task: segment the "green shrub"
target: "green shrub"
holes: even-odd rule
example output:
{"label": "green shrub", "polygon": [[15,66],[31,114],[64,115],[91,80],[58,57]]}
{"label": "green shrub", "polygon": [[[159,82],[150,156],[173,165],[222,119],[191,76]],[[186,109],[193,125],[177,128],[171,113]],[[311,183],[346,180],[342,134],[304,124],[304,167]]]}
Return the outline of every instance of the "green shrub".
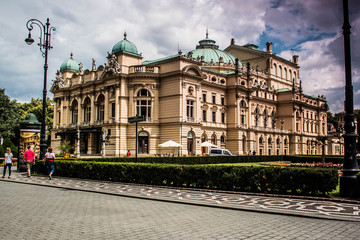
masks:
{"label": "green shrub", "polygon": [[[296,168],[264,167],[251,167],[224,165],[195,165],[136,163],[108,162],[72,161],[61,160],[63,161],[56,161],[56,169],[55,174],[60,176],[112,181],[128,182],[133,183],[161,185],[230,190],[235,191],[273,193],[311,195],[322,195],[335,189],[338,183],[338,174],[336,169],[322,169],[316,168],[312,169]],[[45,168],[41,161],[37,161],[35,167],[35,172],[45,172]]]}

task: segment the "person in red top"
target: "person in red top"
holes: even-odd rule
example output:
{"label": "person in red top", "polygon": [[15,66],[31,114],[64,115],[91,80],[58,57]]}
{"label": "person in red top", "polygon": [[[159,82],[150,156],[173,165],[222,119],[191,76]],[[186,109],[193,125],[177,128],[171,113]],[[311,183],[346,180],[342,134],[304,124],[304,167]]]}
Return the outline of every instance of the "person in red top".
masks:
{"label": "person in red top", "polygon": [[128,149],[127,156],[128,157],[132,156],[131,155],[130,149],[129,151]]}
{"label": "person in red top", "polygon": [[32,151],[30,146],[28,146],[26,151],[24,153],[24,159],[26,162],[28,174],[28,176],[26,177],[30,178],[31,176],[31,166],[35,164],[35,153]]}

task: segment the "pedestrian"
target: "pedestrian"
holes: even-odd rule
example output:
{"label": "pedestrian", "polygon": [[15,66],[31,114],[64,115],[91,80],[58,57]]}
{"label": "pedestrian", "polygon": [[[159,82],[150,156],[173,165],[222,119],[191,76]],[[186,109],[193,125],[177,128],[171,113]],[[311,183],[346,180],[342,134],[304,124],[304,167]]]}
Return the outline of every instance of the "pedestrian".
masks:
{"label": "pedestrian", "polygon": [[130,149],[129,151],[128,149],[127,156],[128,157],[132,156],[131,155]]}
{"label": "pedestrian", "polygon": [[251,156],[251,149],[249,152],[249,156]]}
{"label": "pedestrian", "polygon": [[45,164],[47,169],[49,180],[52,180],[52,173],[53,175],[55,168],[55,164],[54,162],[55,158],[55,154],[51,151],[53,151],[52,147],[49,147],[47,152],[45,153],[45,157],[44,166]]}
{"label": "pedestrian", "polygon": [[253,155],[256,155],[256,151],[253,151]]}
{"label": "pedestrian", "polygon": [[32,165],[36,164],[35,163],[35,155],[34,150],[33,152],[30,146],[28,146],[26,151],[24,153],[24,158],[26,162],[28,175],[27,176],[29,179],[31,176],[31,169]]}
{"label": "pedestrian", "polygon": [[11,176],[11,170],[13,154],[12,155],[11,150],[10,148],[6,148],[5,159],[3,174],[2,178],[5,178],[6,172],[7,167],[9,170],[8,169],[9,175],[8,177],[10,180]]}

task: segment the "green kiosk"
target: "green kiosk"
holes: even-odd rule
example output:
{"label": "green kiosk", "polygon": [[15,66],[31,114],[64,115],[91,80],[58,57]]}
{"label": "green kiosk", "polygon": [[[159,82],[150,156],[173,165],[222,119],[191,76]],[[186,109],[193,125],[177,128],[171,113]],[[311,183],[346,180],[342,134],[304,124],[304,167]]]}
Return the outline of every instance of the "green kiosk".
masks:
{"label": "green kiosk", "polygon": [[24,153],[29,145],[31,148],[35,153],[36,159],[40,158],[39,157],[40,151],[40,136],[41,124],[33,113],[29,113],[22,122],[18,123],[20,124],[20,134],[18,150],[19,155],[18,158],[17,166],[18,171],[26,171],[26,164],[23,158]]}

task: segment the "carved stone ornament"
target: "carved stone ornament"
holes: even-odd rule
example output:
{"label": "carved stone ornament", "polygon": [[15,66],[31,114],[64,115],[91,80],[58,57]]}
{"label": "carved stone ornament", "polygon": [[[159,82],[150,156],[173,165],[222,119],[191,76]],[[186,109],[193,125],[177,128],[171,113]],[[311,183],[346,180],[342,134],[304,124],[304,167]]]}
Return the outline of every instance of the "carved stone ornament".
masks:
{"label": "carved stone ornament", "polygon": [[83,64],[81,63],[79,63],[79,68],[80,74],[83,74],[84,72],[83,68]]}
{"label": "carved stone ornament", "polygon": [[95,71],[96,71],[96,63],[94,58],[92,58],[92,70]]}
{"label": "carved stone ornament", "polygon": [[193,96],[194,92],[194,87],[192,86],[191,85],[188,89],[188,94],[191,96]]}
{"label": "carved stone ornament", "polygon": [[115,54],[113,52],[111,55],[110,53],[108,57],[109,61],[109,64],[107,65],[105,65],[105,72],[110,72],[115,75],[116,74],[117,74],[121,73],[120,66],[118,62],[117,63],[117,58]]}
{"label": "carved stone ornament", "polygon": [[51,80],[53,81],[53,85],[54,87],[63,88],[65,87],[65,84],[62,73],[58,70],[56,74],[56,78],[55,80]]}

